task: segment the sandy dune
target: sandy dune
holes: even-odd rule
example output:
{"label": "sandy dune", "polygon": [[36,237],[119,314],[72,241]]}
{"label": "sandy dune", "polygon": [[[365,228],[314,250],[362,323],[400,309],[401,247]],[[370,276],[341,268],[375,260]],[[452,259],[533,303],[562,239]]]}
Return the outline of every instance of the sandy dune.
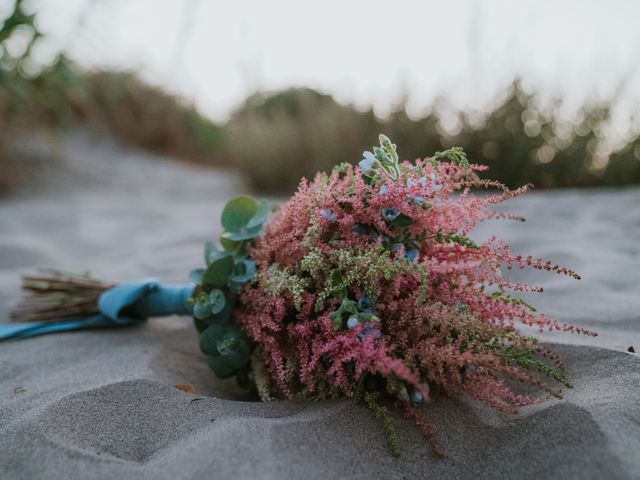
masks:
{"label": "sandy dune", "polygon": [[[562,400],[547,400],[523,410],[518,418],[503,417],[469,401],[437,398],[426,407],[448,454],[444,460],[436,459],[411,423],[398,418],[403,456],[397,460],[388,453],[383,432],[367,410],[345,401],[320,403],[280,402],[265,404],[248,401],[232,382],[216,380],[197,350],[196,336],[188,317],[166,317],[131,329],[69,333],[0,344],[0,478],[590,478],[640,478],[640,358],[624,352],[629,345],[640,346],[640,188],[617,191],[574,191],[535,193],[511,203],[509,210],[527,216],[527,223],[494,222],[477,230],[480,238],[495,230],[517,250],[551,258],[582,273],[581,283],[551,275],[515,273],[542,284],[547,292],[533,301],[554,317],[599,331],[597,339],[562,334],[545,335],[566,362],[574,386]],[[217,220],[225,200],[243,187],[230,173],[205,171],[120,148],[115,144],[80,135],[66,138],[60,146],[65,168],[42,169],[46,178],[34,191],[0,203],[0,321],[5,321],[8,309],[18,296],[19,273],[43,266],[90,270],[97,275],[122,282],[147,275],[178,283],[191,268],[201,264],[202,242],[218,233]],[[199,394],[194,396],[176,389],[175,384],[192,384]]]}

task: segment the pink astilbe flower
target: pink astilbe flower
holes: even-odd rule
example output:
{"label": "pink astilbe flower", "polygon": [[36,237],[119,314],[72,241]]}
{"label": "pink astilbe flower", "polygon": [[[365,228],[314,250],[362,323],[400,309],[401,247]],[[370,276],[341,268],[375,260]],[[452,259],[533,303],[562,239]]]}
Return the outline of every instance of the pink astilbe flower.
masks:
{"label": "pink astilbe flower", "polygon": [[[502,269],[533,267],[579,278],[576,273],[540,259],[512,254],[507,245],[493,238],[479,245],[467,237],[477,223],[493,218],[521,218],[493,211],[493,206],[526,192],[529,186],[511,191],[497,183],[479,179],[476,174],[486,167],[469,164],[458,148],[421,161],[398,163],[394,145],[381,135],[381,146],[368,153],[359,168],[343,164],[328,175],[319,173],[311,184],[303,180],[296,194],[279,209],[249,252],[258,269],[256,280],[244,288],[233,318],[257,347],[253,354],[267,370],[269,396],[318,398],[341,397],[361,398],[364,392],[375,392],[395,398],[431,439],[439,452],[431,427],[415,408],[435,389],[454,395],[466,394],[506,413],[533,400],[511,389],[509,379],[526,382],[552,394],[559,395],[558,383],[567,384],[557,358],[538,347],[534,339],[517,333],[517,325],[532,325],[544,329],[589,333],[583,329],[561,324],[534,311],[532,307],[507,292],[539,291],[536,287],[503,279]],[[477,197],[473,188],[500,188],[499,193]]]}

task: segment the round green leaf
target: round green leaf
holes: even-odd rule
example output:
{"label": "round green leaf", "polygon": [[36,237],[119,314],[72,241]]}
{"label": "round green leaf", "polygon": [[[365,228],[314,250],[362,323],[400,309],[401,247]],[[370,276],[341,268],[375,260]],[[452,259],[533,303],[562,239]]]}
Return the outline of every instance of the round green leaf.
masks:
{"label": "round green leaf", "polygon": [[202,281],[203,285],[212,286],[216,288],[222,287],[226,285],[234,268],[234,262],[232,256],[225,256],[215,260],[208,266],[203,275]]}
{"label": "round green leaf", "polygon": [[224,309],[226,302],[225,295],[223,291],[217,288],[210,291],[209,298],[211,313],[216,314],[220,313]]}
{"label": "round green leaf", "polygon": [[194,324],[199,334],[203,332],[209,325],[205,322],[194,317]]}
{"label": "round green leaf", "polygon": [[255,262],[251,260],[244,260],[236,265],[233,273],[231,277],[231,281],[238,283],[243,283],[247,282],[253,278],[256,272]]}
{"label": "round green leaf", "polygon": [[230,363],[238,369],[243,367],[249,362],[250,358],[250,347],[246,340],[242,336],[236,344],[233,357],[229,359]]}
{"label": "round green leaf", "polygon": [[250,349],[248,344],[244,338],[228,333],[223,340],[219,341],[217,347],[220,356],[225,358],[228,364],[237,369],[238,369],[246,365],[249,360],[250,353]]}
{"label": "round green leaf", "polygon": [[225,251],[220,250],[213,242],[206,242],[204,255],[205,261],[205,265],[209,265],[212,262],[227,255]]}
{"label": "round green leaf", "polygon": [[223,339],[226,332],[227,328],[223,326],[214,324],[208,327],[200,334],[199,338],[199,342],[201,350],[205,353],[212,355],[219,355],[218,351],[217,346],[218,341]]}
{"label": "round green leaf", "polygon": [[222,310],[218,314],[213,314],[210,318],[212,323],[214,323],[228,326],[233,323],[232,317],[231,315],[233,310],[231,301],[227,298],[224,306]]}
{"label": "round green leaf", "polygon": [[204,303],[196,302],[193,308],[193,313],[194,317],[201,320],[206,318],[210,316],[212,312],[211,310],[211,306],[208,302]]}
{"label": "round green leaf", "polygon": [[222,379],[232,377],[236,369],[231,365],[225,357],[220,356],[216,356],[208,355],[208,364],[211,369],[218,377]]}
{"label": "round green leaf", "polygon": [[258,207],[256,214],[252,217],[246,226],[249,229],[262,225],[268,216],[270,212],[270,207],[269,202],[265,200],[261,200]]}
{"label": "round green leaf", "polygon": [[217,250],[217,249],[214,243],[208,240],[205,244],[204,251],[204,255],[205,265],[208,265],[210,261],[211,254]]}
{"label": "round green leaf", "polygon": [[248,196],[239,196],[229,201],[222,212],[221,223],[225,230],[231,232],[238,232],[243,229],[256,214],[258,207],[256,200]]}
{"label": "round green leaf", "polygon": [[242,356],[238,351],[232,350],[227,354],[223,356],[227,364],[235,370],[240,368],[246,364],[245,360]]}
{"label": "round green leaf", "polygon": [[204,271],[204,269],[200,268],[199,269],[195,269],[190,272],[188,278],[188,280],[194,283],[198,284],[202,282],[202,278]]}
{"label": "round green leaf", "polygon": [[231,353],[235,349],[237,341],[237,337],[233,334],[227,333],[223,338],[218,340],[217,345],[217,349],[220,355],[227,355]]}
{"label": "round green leaf", "polygon": [[239,294],[244,284],[243,282],[238,282],[232,279],[229,286],[230,293],[235,295]]}
{"label": "round green leaf", "polygon": [[240,231],[241,232],[224,232],[221,238],[231,240],[237,242],[254,238],[260,236],[262,233],[262,226],[258,224],[258,226]]}
{"label": "round green leaf", "polygon": [[222,246],[226,252],[236,254],[240,248],[241,244],[241,242],[232,240],[228,238],[227,239],[224,235],[220,237],[220,242]]}

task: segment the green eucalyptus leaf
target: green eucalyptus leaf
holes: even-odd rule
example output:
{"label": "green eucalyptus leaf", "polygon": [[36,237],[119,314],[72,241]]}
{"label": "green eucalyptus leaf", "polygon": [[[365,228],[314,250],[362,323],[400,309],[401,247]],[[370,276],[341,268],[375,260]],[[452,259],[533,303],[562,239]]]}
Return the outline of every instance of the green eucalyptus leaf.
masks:
{"label": "green eucalyptus leaf", "polygon": [[207,265],[219,259],[228,255],[228,252],[222,251],[213,251],[211,253],[207,263]]}
{"label": "green eucalyptus leaf", "polygon": [[200,335],[206,328],[208,328],[209,324],[205,322],[194,317],[194,322],[196,329]]}
{"label": "green eucalyptus leaf", "polygon": [[205,265],[209,265],[211,256],[212,253],[217,251],[217,249],[214,243],[210,241],[206,241],[205,244],[204,251],[204,255]]}
{"label": "green eucalyptus leaf", "polygon": [[256,200],[248,196],[238,196],[227,203],[222,213],[221,222],[225,230],[229,232],[239,232],[246,227],[250,220],[256,215],[258,208]]}
{"label": "green eucalyptus leaf", "polygon": [[220,237],[220,242],[222,246],[227,253],[237,254],[242,246],[242,242],[232,240],[223,236]]}
{"label": "green eucalyptus leaf", "polygon": [[224,325],[233,325],[232,314],[232,303],[229,299],[225,299],[225,304],[222,310],[218,313],[211,316],[211,322],[214,323]]}
{"label": "green eucalyptus leaf", "polygon": [[[214,324],[209,326],[200,333],[199,340],[200,347],[203,352],[208,355],[208,362],[209,366],[216,374],[219,378],[226,378],[234,375],[241,369],[246,367],[249,363],[251,350],[248,339],[236,324],[226,325]],[[195,323],[197,327],[201,328],[202,324]]]}
{"label": "green eucalyptus leaf", "polygon": [[220,356],[216,356],[208,355],[208,365],[220,379],[228,378],[234,375],[236,368],[224,357]]}
{"label": "green eucalyptus leaf", "polygon": [[269,202],[265,200],[261,200],[258,206],[257,212],[249,221],[246,226],[247,229],[249,229],[262,225],[267,218],[269,214],[270,210],[270,206]]}
{"label": "green eucalyptus leaf", "polygon": [[221,290],[216,288],[211,291],[209,295],[210,308],[212,314],[219,314],[224,308],[226,304],[226,300],[224,292]]}
{"label": "green eucalyptus leaf", "polygon": [[243,229],[238,232],[224,232],[221,237],[227,239],[237,242],[251,239],[259,236],[262,232],[262,224],[257,226],[249,229]]}
{"label": "green eucalyptus leaf", "polygon": [[205,264],[208,265],[218,259],[223,257],[227,255],[227,252],[218,248],[213,242],[207,242],[205,245]]}
{"label": "green eucalyptus leaf", "polygon": [[230,350],[229,353],[223,356],[227,363],[229,365],[235,370],[236,370],[244,366],[247,360],[236,350]]}
{"label": "green eucalyptus leaf", "polygon": [[240,263],[247,259],[247,255],[246,253],[242,253],[240,254],[233,254],[234,261],[236,264],[236,266]]}
{"label": "green eucalyptus leaf", "polygon": [[229,288],[231,293],[234,294],[239,294],[242,288],[246,282],[239,282],[235,281],[232,279],[229,284]]}
{"label": "green eucalyptus leaf", "polygon": [[253,278],[256,272],[255,262],[251,260],[245,260],[236,265],[231,280],[237,283],[243,283],[247,282]]}
{"label": "green eucalyptus leaf", "polygon": [[237,369],[243,367],[249,360],[250,352],[250,348],[244,336],[235,332],[229,331],[217,344],[217,348],[220,355],[225,358],[230,365]]}
{"label": "green eucalyptus leaf", "polygon": [[202,277],[205,269],[199,268],[191,271],[188,276],[188,280],[194,283],[199,284],[202,282]]}
{"label": "green eucalyptus leaf", "polygon": [[211,310],[211,306],[208,302],[206,303],[196,302],[193,308],[193,313],[194,317],[200,320],[204,319],[210,316],[212,312]]}
{"label": "green eucalyptus leaf", "polygon": [[230,302],[227,301],[225,306],[221,312],[217,314],[212,314],[207,317],[203,319],[198,319],[199,322],[206,327],[212,325],[218,325],[226,327],[234,325],[231,314]]}
{"label": "green eucalyptus leaf", "polygon": [[193,307],[193,316],[197,318],[198,320],[202,320],[206,318],[211,315],[211,306],[207,303],[196,303]]}
{"label": "green eucalyptus leaf", "polygon": [[222,355],[226,355],[235,350],[236,346],[239,341],[239,334],[234,328],[229,328],[221,339],[218,340],[217,344],[217,348],[218,352]]}
{"label": "green eucalyptus leaf", "polygon": [[199,344],[202,351],[210,355],[219,355],[217,347],[217,342],[222,339],[227,331],[227,327],[215,324],[207,327],[199,336]]}
{"label": "green eucalyptus leaf", "polygon": [[230,358],[230,362],[235,366],[235,368],[239,369],[246,365],[250,361],[250,357],[251,351],[249,344],[244,336],[239,338],[234,350],[235,354],[234,354],[233,358]]}
{"label": "green eucalyptus leaf", "polygon": [[222,287],[226,285],[234,268],[234,262],[231,256],[227,255],[227,256],[222,257],[215,260],[210,264],[204,272],[202,280],[203,285],[211,286],[217,288]]}

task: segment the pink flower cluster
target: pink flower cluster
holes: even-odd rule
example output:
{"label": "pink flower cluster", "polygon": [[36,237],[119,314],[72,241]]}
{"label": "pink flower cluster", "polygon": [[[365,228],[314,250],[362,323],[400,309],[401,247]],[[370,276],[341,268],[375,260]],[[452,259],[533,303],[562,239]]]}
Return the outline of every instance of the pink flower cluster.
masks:
{"label": "pink flower cluster", "polygon": [[254,358],[268,375],[262,379],[262,391],[273,397],[294,398],[360,397],[371,391],[395,401],[433,439],[428,422],[418,415],[417,405],[428,399],[430,390],[469,395],[506,413],[532,400],[509,388],[505,379],[523,380],[557,396],[557,382],[567,384],[558,358],[516,330],[518,324],[533,325],[543,329],[589,332],[551,320],[508,292],[536,291],[534,287],[504,279],[503,269],[532,267],[580,277],[573,272],[544,261],[511,253],[507,245],[493,238],[477,245],[467,236],[478,222],[501,216],[492,207],[527,191],[527,187],[480,196],[473,193],[477,188],[499,186],[477,178],[483,166],[469,164],[458,149],[427,159],[401,163],[394,158],[395,146],[381,135],[381,147],[366,155],[360,167],[342,165],[328,175],[319,173],[311,184],[303,179],[296,194],[279,209],[249,253],[259,270],[255,281],[244,288],[234,319],[255,344]]}

